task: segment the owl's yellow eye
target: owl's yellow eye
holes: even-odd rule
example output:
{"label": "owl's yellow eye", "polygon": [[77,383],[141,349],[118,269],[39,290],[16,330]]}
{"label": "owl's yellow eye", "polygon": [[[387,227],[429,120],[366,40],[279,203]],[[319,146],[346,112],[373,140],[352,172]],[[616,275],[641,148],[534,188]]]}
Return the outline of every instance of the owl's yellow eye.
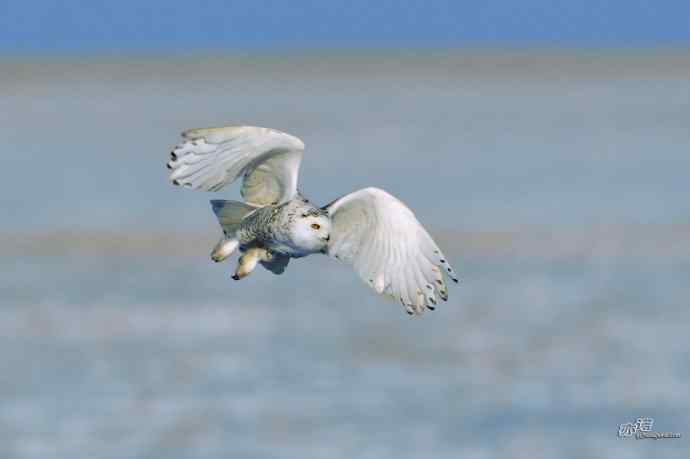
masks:
{"label": "owl's yellow eye", "polygon": [[314,224],[311,224],[311,228],[315,230],[319,230],[320,229],[320,225],[316,223],[312,223]]}

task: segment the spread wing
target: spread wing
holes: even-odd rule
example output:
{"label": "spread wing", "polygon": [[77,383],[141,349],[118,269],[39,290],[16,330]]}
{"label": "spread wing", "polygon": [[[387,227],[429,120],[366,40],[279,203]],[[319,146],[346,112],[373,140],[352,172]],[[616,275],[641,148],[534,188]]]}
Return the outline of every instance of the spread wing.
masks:
{"label": "spread wing", "polygon": [[325,207],[331,217],[331,232],[327,253],[332,257],[351,264],[363,280],[378,293],[398,299],[410,314],[421,314],[425,308],[434,309],[437,295],[446,301],[448,297],[447,288],[444,281],[444,274],[456,282],[458,281],[454,271],[439,248],[408,207],[395,197],[380,189],[366,188],[341,197]]}
{"label": "spread wing", "polygon": [[296,196],[299,169],[304,148],[303,142],[298,138],[276,130],[266,128],[245,126],[187,130],[182,133],[183,142],[173,148],[167,167],[171,170],[170,179],[173,184],[204,191],[217,191],[243,176],[241,194],[248,203],[261,206],[289,201]]}

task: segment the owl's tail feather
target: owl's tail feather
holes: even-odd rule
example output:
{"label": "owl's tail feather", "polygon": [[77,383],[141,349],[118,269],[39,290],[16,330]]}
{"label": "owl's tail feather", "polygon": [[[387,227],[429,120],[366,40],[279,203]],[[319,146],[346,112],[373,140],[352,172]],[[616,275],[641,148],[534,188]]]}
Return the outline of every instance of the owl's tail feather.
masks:
{"label": "owl's tail feather", "polygon": [[254,206],[241,202],[229,200],[211,200],[210,202],[214,213],[217,217],[226,237],[231,238],[233,237],[241,222],[244,218],[258,208]]}

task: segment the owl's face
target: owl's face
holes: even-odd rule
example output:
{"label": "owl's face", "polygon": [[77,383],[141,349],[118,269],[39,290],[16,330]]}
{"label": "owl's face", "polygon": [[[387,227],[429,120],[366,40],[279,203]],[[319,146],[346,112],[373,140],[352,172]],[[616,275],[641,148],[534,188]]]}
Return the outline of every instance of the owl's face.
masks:
{"label": "owl's face", "polygon": [[297,216],[293,223],[292,232],[292,237],[295,244],[306,251],[313,252],[318,252],[323,251],[326,247],[330,238],[330,219],[325,213],[310,212],[304,212]]}

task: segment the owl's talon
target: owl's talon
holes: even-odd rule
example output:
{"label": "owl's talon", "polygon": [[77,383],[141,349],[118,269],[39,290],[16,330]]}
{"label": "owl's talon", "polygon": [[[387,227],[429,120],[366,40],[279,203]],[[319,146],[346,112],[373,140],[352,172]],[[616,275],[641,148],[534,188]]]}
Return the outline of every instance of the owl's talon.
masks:
{"label": "owl's talon", "polygon": [[223,237],[214,247],[212,251],[210,256],[213,261],[217,263],[223,261],[233,253],[239,244],[238,240],[233,238],[229,238]]}

